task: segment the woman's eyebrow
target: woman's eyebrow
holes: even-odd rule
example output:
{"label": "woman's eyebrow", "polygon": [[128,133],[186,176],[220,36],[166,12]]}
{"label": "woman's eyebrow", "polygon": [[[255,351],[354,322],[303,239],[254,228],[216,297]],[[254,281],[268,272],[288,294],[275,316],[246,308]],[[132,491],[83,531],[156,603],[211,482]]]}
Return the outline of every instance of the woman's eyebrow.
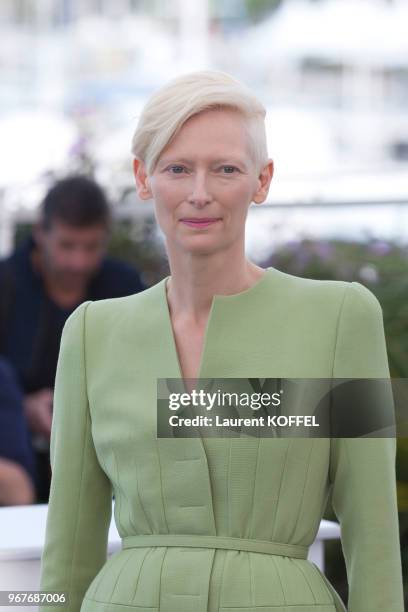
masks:
{"label": "woman's eyebrow", "polygon": [[174,157],[172,158],[163,158],[160,162],[159,164],[160,166],[165,165],[168,163],[182,162],[185,163],[191,163],[191,160],[185,158],[179,157]]}
{"label": "woman's eyebrow", "polygon": [[[216,159],[212,160],[211,159],[212,163],[236,163],[245,167],[246,167],[246,163],[243,159],[237,158],[234,156],[223,156],[225,157],[220,157]],[[182,157],[175,157],[173,158],[164,158],[160,161],[159,166],[161,167],[169,163],[176,163],[180,162],[189,164],[194,162],[190,159]]]}
{"label": "woman's eyebrow", "polygon": [[224,157],[215,159],[213,163],[222,163],[220,162],[229,163],[235,163],[246,167],[245,161],[242,159],[238,158],[234,156],[226,156]]}

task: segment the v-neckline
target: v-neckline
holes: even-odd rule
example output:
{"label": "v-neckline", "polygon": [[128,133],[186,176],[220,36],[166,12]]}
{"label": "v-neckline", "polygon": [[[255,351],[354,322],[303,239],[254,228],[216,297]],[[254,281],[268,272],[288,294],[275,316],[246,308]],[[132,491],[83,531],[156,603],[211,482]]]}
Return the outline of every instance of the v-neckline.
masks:
{"label": "v-neckline", "polygon": [[[216,304],[223,302],[231,305],[237,303],[242,299],[257,292],[263,286],[271,271],[275,269],[270,266],[264,269],[262,276],[250,287],[238,293],[224,295],[222,294],[214,294],[212,300],[205,328],[199,365],[196,382],[201,381],[204,367],[206,354],[208,350],[209,337],[216,307]],[[168,275],[160,282],[166,322],[173,361],[176,365],[179,380],[185,380],[182,372],[170,312],[169,304],[167,298],[167,280],[171,277]]]}

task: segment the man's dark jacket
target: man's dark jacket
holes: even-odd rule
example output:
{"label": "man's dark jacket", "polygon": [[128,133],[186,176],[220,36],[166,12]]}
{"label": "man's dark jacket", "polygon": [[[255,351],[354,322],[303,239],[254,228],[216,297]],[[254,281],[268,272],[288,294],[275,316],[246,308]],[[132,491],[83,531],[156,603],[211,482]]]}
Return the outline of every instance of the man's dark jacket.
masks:
{"label": "man's dark jacket", "polygon": [[[0,354],[6,357],[15,368],[20,384],[25,393],[30,393],[46,387],[53,389],[62,328],[67,318],[79,303],[68,309],[61,308],[45,294],[42,278],[31,265],[30,252],[34,245],[34,240],[31,234],[16,249],[9,257],[0,261]],[[90,281],[85,299],[96,300],[114,297],[120,297],[136,293],[146,288],[138,272],[132,265],[110,256],[105,256],[98,271]]]}
{"label": "man's dark jacket", "polygon": [[[49,463],[49,444],[43,451],[34,449],[32,440],[27,444],[26,429],[28,425],[21,420],[25,418],[22,403],[24,395],[46,388],[54,388],[55,377],[62,329],[67,318],[80,302],[67,309],[59,307],[46,293],[41,275],[33,268],[29,254],[35,243],[32,235],[22,241],[10,256],[0,261],[0,359],[4,373],[0,383],[4,385],[3,392],[0,396],[0,423],[4,424],[0,433],[0,456],[17,461],[30,473],[35,483],[38,501],[45,504],[48,500],[51,473]],[[144,290],[146,286],[134,266],[113,257],[105,256],[98,270],[89,283],[84,301],[126,296]],[[33,452],[37,457],[33,467]]]}

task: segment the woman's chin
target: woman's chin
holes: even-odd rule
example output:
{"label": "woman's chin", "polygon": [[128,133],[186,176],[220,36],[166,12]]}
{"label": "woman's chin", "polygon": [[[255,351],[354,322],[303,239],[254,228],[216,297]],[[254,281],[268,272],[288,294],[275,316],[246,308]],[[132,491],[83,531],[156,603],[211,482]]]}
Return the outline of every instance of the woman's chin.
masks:
{"label": "woman's chin", "polygon": [[182,249],[186,252],[198,254],[207,254],[209,255],[223,248],[219,240],[212,236],[208,235],[198,235],[199,234],[187,238],[184,235],[183,239],[178,241],[179,245],[181,245]]}

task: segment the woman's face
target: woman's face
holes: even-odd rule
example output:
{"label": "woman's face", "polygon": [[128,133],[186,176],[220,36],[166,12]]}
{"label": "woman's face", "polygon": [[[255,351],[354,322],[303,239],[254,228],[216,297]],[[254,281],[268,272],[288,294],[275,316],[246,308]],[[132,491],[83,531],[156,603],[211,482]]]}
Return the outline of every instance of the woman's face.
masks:
{"label": "woman's face", "polygon": [[[272,159],[259,176],[250,153],[244,117],[236,111],[227,109],[217,110],[211,109],[194,116],[187,120],[168,146],[163,150],[152,174],[146,178],[142,162],[135,161],[135,173],[139,189],[139,195],[144,199],[154,198],[156,218],[165,236],[167,244],[183,251],[207,253],[226,248],[235,242],[244,241],[245,222],[249,206],[252,201],[261,202],[266,198],[273,171]],[[205,224],[200,224],[198,220],[212,220]]]}

